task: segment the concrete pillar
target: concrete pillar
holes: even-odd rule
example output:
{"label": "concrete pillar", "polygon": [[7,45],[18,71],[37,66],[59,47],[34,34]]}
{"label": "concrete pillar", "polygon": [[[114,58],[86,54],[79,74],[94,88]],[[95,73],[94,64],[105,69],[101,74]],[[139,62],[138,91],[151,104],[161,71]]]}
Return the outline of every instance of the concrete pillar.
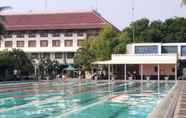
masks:
{"label": "concrete pillar", "polygon": [[124,79],[126,84],[127,79],[127,75],[126,72],[127,74],[126,64],[124,64]]}

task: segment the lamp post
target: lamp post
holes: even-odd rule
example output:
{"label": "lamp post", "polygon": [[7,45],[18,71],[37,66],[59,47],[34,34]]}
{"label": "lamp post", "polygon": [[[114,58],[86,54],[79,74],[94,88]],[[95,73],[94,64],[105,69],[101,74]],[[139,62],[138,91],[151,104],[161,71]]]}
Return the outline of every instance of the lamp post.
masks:
{"label": "lamp post", "polygon": [[34,59],[33,63],[34,61],[34,71],[35,79],[37,80],[38,79],[37,74],[37,68],[39,64],[39,61],[36,59]]}

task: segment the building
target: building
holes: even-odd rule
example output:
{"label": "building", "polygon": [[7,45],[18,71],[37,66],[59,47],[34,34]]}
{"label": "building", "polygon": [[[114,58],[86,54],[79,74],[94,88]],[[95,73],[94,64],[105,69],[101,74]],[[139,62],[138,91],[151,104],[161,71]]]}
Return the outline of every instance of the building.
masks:
{"label": "building", "polygon": [[127,54],[114,54],[112,55],[112,59],[107,61],[96,62],[93,64],[104,65],[108,65],[109,69],[110,67],[115,68],[108,71],[114,70],[111,72],[117,74],[117,78],[121,79],[123,78],[127,79],[131,76],[132,76],[136,75],[135,79],[167,79],[165,78],[172,79],[177,79],[178,76],[179,78],[180,79],[185,78],[186,72],[185,74],[186,62],[186,43],[133,43],[127,45]]}
{"label": "building", "polygon": [[16,48],[14,49],[20,49],[27,53],[32,59],[46,58],[50,58],[52,60],[58,60],[62,64],[72,64],[73,60],[74,52],[79,48],[82,41],[88,37],[97,35],[100,30],[102,29],[104,25],[110,25],[114,27],[113,25],[103,18],[100,14],[93,10],[93,11],[66,12],[40,12],[18,13],[6,13],[2,14],[4,17],[4,22],[3,22],[6,32],[2,38],[0,42],[0,50]]}

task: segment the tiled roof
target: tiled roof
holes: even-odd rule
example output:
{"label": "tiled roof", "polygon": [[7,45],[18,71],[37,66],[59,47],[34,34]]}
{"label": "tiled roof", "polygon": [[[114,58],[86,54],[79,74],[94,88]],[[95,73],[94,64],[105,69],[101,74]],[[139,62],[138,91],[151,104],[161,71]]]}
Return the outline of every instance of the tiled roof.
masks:
{"label": "tiled roof", "polygon": [[106,24],[110,24],[109,22],[105,20],[102,16],[95,11],[89,11],[87,12],[68,12],[58,13],[60,12],[52,13],[46,13],[20,14],[8,14],[4,15],[4,25],[6,30],[8,31],[27,30],[48,30],[67,29],[82,29],[101,28]]}

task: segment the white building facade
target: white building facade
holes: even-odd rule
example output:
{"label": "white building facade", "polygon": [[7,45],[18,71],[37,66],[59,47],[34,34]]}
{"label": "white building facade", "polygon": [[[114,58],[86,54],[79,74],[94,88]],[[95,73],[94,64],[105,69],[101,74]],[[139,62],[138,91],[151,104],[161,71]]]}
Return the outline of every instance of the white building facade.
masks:
{"label": "white building facade", "polygon": [[155,55],[172,54],[176,54],[178,55],[178,59],[181,60],[186,60],[186,43],[131,43],[133,44],[128,44],[127,47],[127,54],[133,54],[131,55],[142,54],[146,55],[150,54],[149,55],[153,54]]}

